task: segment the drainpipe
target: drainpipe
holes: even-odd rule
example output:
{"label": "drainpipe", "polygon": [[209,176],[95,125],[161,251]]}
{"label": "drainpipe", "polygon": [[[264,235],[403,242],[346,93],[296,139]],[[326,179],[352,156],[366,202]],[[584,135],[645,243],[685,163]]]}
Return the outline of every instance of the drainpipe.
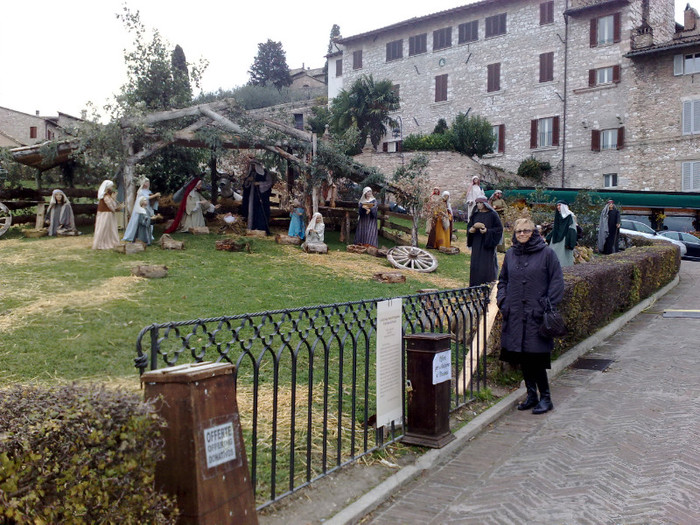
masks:
{"label": "drainpipe", "polygon": [[[562,164],[561,187],[565,189],[566,161],[566,154],[567,108],[568,93],[567,89],[568,69],[568,16],[564,15],[565,23],[565,32],[564,43],[565,47],[564,74],[564,90],[563,113],[562,151]],[[569,9],[568,0],[565,3],[565,11]]]}

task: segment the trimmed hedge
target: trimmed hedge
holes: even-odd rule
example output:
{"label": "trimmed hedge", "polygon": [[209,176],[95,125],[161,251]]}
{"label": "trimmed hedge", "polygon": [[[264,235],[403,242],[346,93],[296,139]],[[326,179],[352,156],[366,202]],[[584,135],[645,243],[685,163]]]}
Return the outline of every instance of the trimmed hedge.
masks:
{"label": "trimmed hedge", "polygon": [[[609,255],[597,256],[591,261],[563,269],[565,285],[564,297],[559,307],[569,331],[566,337],[555,340],[554,356],[560,355],[610,322],[615,318],[669,283],[674,279],[679,270],[681,261],[678,249],[668,243],[633,237],[634,245],[623,252]],[[494,323],[489,340],[489,352],[500,352],[501,317],[499,312]]]}
{"label": "trimmed hedge", "polygon": [[76,524],[134,524],[138,523],[163,524],[175,522],[179,513],[173,499],[156,491],[154,485],[155,464],[163,455],[160,429],[166,424],[156,414],[151,405],[142,402],[135,394],[93,386],[80,386],[74,384],[54,387],[28,386],[19,385],[0,391],[0,523],[4,525],[69,523]]}

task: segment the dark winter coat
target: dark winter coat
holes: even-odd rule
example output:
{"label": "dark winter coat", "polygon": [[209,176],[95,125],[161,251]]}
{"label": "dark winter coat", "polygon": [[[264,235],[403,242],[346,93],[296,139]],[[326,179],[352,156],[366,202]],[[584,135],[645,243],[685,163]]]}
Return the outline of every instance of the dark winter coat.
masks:
{"label": "dark winter coat", "polygon": [[538,331],[543,319],[544,308],[542,299],[548,297],[554,308],[562,301],[564,290],[564,282],[561,266],[555,253],[545,242],[536,230],[527,242],[522,244],[514,239],[513,246],[506,254],[499,278],[497,296],[497,303],[503,318],[501,341],[502,348],[510,352],[550,353],[553,347],[553,339],[540,336]]}

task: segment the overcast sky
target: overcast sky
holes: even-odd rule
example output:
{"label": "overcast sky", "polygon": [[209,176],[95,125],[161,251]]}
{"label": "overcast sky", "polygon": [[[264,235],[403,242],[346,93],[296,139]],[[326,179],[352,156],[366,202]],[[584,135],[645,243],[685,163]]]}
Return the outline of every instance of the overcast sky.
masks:
{"label": "overcast sky", "polygon": [[[204,75],[202,89],[206,92],[237,87],[248,82],[248,71],[257,53],[257,44],[270,39],[282,42],[289,67],[322,67],[332,25],[339,24],[342,36],[350,36],[411,18],[472,3],[468,0],[443,0],[395,2],[379,2],[375,0],[355,0],[349,3],[308,0],[297,2],[286,0],[237,1],[199,0],[192,2],[177,2],[161,0],[129,0],[126,4],[133,11],[140,10],[142,23],[149,28],[156,28],[173,47],[179,43],[191,63],[203,57],[210,63]],[[116,17],[125,3],[121,0],[5,0],[0,11],[0,106],[33,114],[37,110],[46,116],[55,116],[59,111],[78,116],[89,100],[100,107],[118,92],[125,80],[124,49],[131,46],[133,39]],[[676,0],[676,20],[682,23],[682,13],[688,0]],[[691,0],[690,4],[700,11],[700,0]]]}

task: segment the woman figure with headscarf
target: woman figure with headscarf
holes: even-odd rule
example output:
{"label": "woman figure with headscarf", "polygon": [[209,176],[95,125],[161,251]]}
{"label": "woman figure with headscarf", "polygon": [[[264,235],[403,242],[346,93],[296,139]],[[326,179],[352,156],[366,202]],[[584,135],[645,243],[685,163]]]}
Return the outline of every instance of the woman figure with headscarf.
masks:
{"label": "woman figure with headscarf", "polygon": [[450,247],[451,236],[451,208],[449,205],[449,192],[444,192],[436,203],[432,208],[432,226],[430,231],[426,248],[433,249],[438,249],[441,247]]}
{"label": "woman figure with headscarf", "polygon": [[610,254],[618,252],[618,245],[619,229],[621,225],[620,220],[620,211],[616,208],[613,200],[608,200],[601,212],[599,225],[598,240],[597,244],[599,252],[603,254]]}
{"label": "woman figure with headscarf", "polygon": [[77,233],[75,225],[74,215],[69,201],[63,190],[55,189],[52,194],[46,214],[46,222],[48,225],[48,235],[51,236]]}
{"label": "woman figure with headscarf", "polygon": [[501,240],[503,229],[501,221],[497,212],[493,210],[484,196],[476,199],[476,206],[468,224],[467,247],[471,249],[469,287],[493,282],[497,279],[498,267],[496,248]]}
{"label": "woman figure with headscarf", "polygon": [[137,196],[129,223],[124,234],[123,241],[132,242],[139,240],[147,245],[151,244],[153,239],[151,221],[153,212],[149,209],[149,199],[142,195]]}
{"label": "woman figure with headscarf", "polygon": [[441,196],[439,187],[434,187],[430,196],[429,196],[424,208],[424,212],[426,219],[426,235],[430,235],[433,225],[433,214],[435,207],[439,205],[441,200]]}
{"label": "woman figure with headscarf", "polygon": [[574,260],[573,249],[576,247],[578,235],[575,218],[565,201],[558,201],[556,205],[556,209],[553,227],[551,232],[546,236],[546,240],[555,253],[562,267],[573,266]]}
{"label": "woman figure with headscarf", "polygon": [[373,195],[372,191],[370,187],[364,187],[362,195],[358,203],[358,223],[355,235],[354,244],[378,247],[378,233],[377,220],[378,208],[376,199]]}
{"label": "woman figure with headscarf", "polygon": [[298,199],[294,199],[292,202],[292,209],[290,213],[290,225],[288,231],[288,236],[293,237],[298,237],[303,240],[305,236],[304,209]]}
{"label": "woman figure with headscarf", "polygon": [[485,198],[485,194],[483,190],[480,186],[480,180],[478,176],[473,176],[471,183],[468,188],[466,196],[467,208],[467,221],[468,223],[476,206],[476,202],[478,198]]}
{"label": "woman figure with headscarf", "polygon": [[113,182],[109,180],[104,180],[98,191],[98,204],[96,217],[94,238],[93,242],[92,249],[112,249],[116,247],[120,244],[118,234],[116,212],[124,208],[124,205],[116,202],[116,190]]}

